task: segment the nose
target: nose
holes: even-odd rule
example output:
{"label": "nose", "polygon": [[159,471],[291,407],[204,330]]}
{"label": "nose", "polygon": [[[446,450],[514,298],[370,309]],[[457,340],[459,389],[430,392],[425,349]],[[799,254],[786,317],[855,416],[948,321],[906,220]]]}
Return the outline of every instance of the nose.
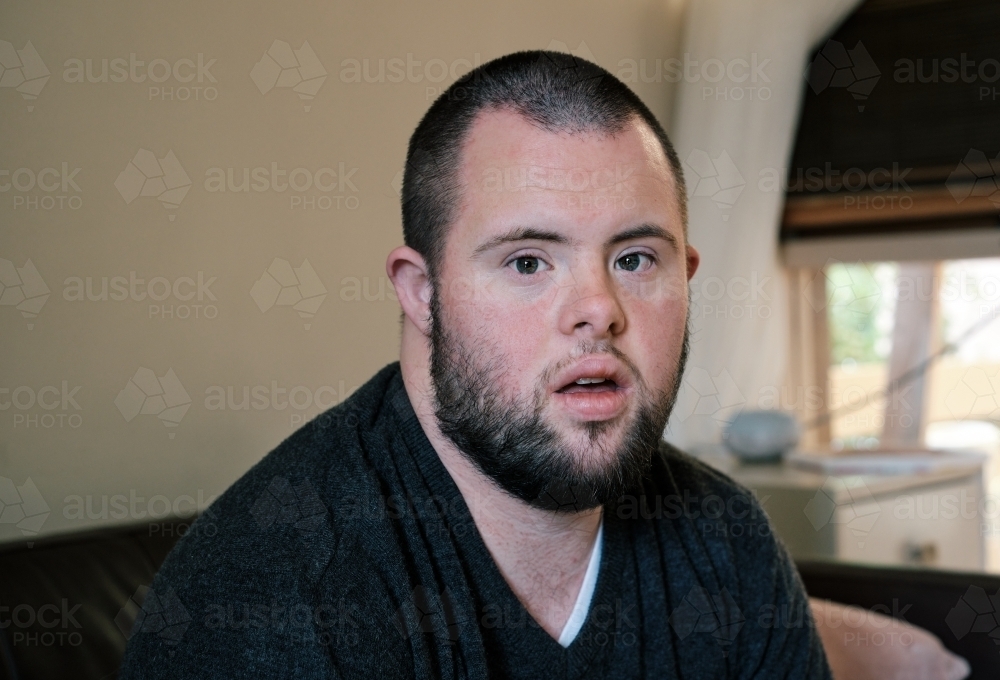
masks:
{"label": "nose", "polygon": [[595,268],[573,272],[573,280],[564,290],[560,302],[559,331],[567,335],[575,335],[594,340],[607,339],[618,335],[625,330],[626,317],[617,295],[615,284],[607,272],[600,268]]}

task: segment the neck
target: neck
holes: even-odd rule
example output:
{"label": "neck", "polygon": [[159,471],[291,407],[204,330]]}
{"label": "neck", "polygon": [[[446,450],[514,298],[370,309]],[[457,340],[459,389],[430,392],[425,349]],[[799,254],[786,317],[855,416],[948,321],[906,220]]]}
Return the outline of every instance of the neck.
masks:
{"label": "neck", "polygon": [[433,386],[430,376],[430,341],[405,319],[401,350],[402,375],[407,394],[425,434],[462,494],[478,530],[505,580],[534,619],[554,638],[558,638],[572,610],[581,587],[601,519],[601,507],[577,513],[556,513],[536,508],[504,491],[485,475],[441,432],[435,415]]}

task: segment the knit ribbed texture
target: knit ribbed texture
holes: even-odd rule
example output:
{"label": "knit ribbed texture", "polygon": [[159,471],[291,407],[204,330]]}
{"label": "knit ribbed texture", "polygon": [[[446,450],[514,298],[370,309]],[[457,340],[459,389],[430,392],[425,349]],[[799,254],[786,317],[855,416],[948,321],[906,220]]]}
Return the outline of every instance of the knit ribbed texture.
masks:
{"label": "knit ribbed texture", "polygon": [[405,392],[398,364],[391,364],[344,402],[293,434],[220,497],[172,550],[155,580],[131,635],[122,668],[122,678],[467,678],[830,678],[830,673],[811,618],[802,584],[756,500],[731,480],[664,444],[642,489],[605,508],[603,555],[589,615],[573,644],[564,649],[531,618],[505,582],[475,526],[466,503],[423,432]]}

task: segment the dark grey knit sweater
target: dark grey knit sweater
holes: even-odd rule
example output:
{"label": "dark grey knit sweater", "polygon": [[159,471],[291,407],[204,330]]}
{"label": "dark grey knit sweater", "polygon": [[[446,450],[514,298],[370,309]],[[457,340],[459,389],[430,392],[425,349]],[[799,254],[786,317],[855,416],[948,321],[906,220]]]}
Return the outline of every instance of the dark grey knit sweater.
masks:
{"label": "dark grey knit sweater", "polygon": [[665,445],[642,489],[605,509],[603,556],[588,618],[574,642],[565,650],[534,622],[507,585],[488,552],[458,490],[423,433],[404,390],[398,364],[387,366],[350,398],[296,432],[222,495],[171,552],[145,598],[123,661],[122,678],[487,678],[827,678],[831,677],[800,580],[758,504],[746,490],[702,464]]}

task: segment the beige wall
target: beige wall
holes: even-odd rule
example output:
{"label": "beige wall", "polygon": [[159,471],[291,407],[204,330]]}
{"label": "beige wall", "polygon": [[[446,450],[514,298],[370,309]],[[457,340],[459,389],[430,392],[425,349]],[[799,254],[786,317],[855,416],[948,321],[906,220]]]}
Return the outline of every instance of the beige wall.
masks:
{"label": "beige wall", "polygon": [[[75,518],[88,495],[95,515],[109,501],[106,521],[140,521],[154,496],[153,511],[218,494],[319,408],[267,407],[261,410],[209,409],[211,396],[232,387],[238,402],[244,389],[287,389],[301,406],[318,395],[324,405],[336,401],[397,355],[398,307],[384,278],[384,255],[401,241],[398,199],[393,182],[403,163],[407,137],[437,91],[452,81],[428,82],[444,66],[461,75],[473,63],[519,49],[544,48],[558,41],[618,73],[631,60],[668,58],[677,52],[678,1],[575,2],[129,3],[118,0],[99,3],[5,3],[0,10],[0,37],[21,54],[0,59],[14,70],[0,77],[0,217],[0,273],[0,325],[0,483],[0,540],[22,539],[46,511],[41,534],[84,528],[105,520]],[[254,284],[277,257],[297,267],[307,258],[327,295],[310,319],[279,303],[262,312],[276,292]],[[301,99],[290,87],[276,87],[266,62],[250,75],[275,40],[287,41],[295,51],[307,40],[327,76],[312,99]],[[211,191],[212,168],[233,169],[238,183],[245,168],[271,168],[274,163],[301,186],[318,173],[326,190]],[[165,283],[178,283],[177,294],[160,301],[127,299],[73,300],[89,276],[92,294],[132,273],[162,295]],[[368,60],[374,77],[380,59],[422,62],[400,83],[346,82],[348,60]],[[137,386],[124,390],[141,367],[162,378],[172,369],[184,393],[167,379],[145,386],[150,394],[163,382],[171,394],[161,404],[155,394],[144,398],[148,413],[125,418],[145,396]],[[665,124],[670,105],[670,84],[663,81],[631,83]],[[114,67],[134,54],[145,65],[122,77]],[[133,159],[151,176],[170,169],[162,185],[128,166]],[[88,82],[86,60],[95,79],[108,59],[108,82]],[[186,278],[211,283],[201,300]],[[303,74],[309,79],[320,71],[302,55]],[[34,317],[45,286],[51,291]],[[171,170],[171,151],[183,172]],[[30,477],[45,507],[25,481]],[[39,58],[24,50],[29,40]],[[209,68],[199,77],[198,59]]]}

